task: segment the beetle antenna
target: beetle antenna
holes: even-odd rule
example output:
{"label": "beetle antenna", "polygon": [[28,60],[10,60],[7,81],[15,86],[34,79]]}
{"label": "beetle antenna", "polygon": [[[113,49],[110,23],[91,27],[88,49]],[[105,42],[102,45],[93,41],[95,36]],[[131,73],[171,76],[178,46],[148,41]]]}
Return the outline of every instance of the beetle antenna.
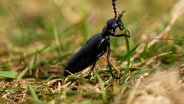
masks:
{"label": "beetle antenna", "polygon": [[115,15],[114,19],[115,18],[117,18],[117,13],[116,9],[116,5],[115,1],[117,0],[112,0],[112,4]]}

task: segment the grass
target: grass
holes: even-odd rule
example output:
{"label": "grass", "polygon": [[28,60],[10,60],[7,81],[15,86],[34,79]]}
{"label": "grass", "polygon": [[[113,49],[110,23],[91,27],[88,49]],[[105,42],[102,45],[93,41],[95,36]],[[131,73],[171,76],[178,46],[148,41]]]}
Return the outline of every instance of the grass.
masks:
{"label": "grass", "polygon": [[[163,102],[177,104],[182,104],[183,100],[184,58],[184,35],[183,27],[184,4],[183,0],[156,0],[152,1],[144,0],[117,0],[117,8],[118,12],[126,10],[122,22],[126,23],[126,27],[130,32],[131,38],[115,38],[111,37],[111,62],[114,67],[113,73],[120,72],[121,79],[113,79],[107,66],[106,54],[97,61],[94,72],[90,82],[83,77],[89,72],[90,67],[81,72],[65,78],[63,76],[64,68],[69,60],[75,52],[80,49],[90,37],[97,33],[101,32],[107,20],[115,16],[111,4],[111,0],[109,2],[100,0],[92,1],[80,0],[80,2],[76,1],[68,0],[55,1],[43,0],[38,1],[34,0],[30,1],[22,0],[19,2],[6,0],[0,2],[0,67],[0,104],[11,103],[41,104],[47,103],[51,104],[62,103],[83,104],[90,103],[107,104],[111,103],[118,104],[146,104],[146,102],[157,103]],[[123,33],[118,30],[117,33]]]}

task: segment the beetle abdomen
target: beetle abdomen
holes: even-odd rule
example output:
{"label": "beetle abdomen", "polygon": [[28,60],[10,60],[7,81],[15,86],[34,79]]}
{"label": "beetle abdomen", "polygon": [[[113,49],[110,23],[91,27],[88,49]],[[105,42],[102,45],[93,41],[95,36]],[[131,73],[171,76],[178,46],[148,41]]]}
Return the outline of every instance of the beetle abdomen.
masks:
{"label": "beetle abdomen", "polygon": [[80,50],[74,55],[65,68],[65,70],[68,70],[64,72],[66,73],[64,75],[66,76],[70,74],[67,72],[68,71],[72,73],[78,72],[84,69],[92,64],[95,60],[94,58],[87,56],[89,55],[83,54],[86,52],[82,51],[85,49],[82,49]]}
{"label": "beetle abdomen", "polygon": [[100,32],[99,34],[97,34],[90,38],[82,48],[73,56],[65,68],[65,70],[68,70],[66,71],[65,71],[64,75],[66,76],[70,74],[71,73],[66,72],[68,71],[72,73],[78,72],[93,64],[98,58],[99,53],[101,55],[105,54],[104,53],[105,50],[106,52],[106,47],[103,51],[102,47],[101,49],[99,49],[99,45],[100,45],[102,40],[104,39],[101,34]]}

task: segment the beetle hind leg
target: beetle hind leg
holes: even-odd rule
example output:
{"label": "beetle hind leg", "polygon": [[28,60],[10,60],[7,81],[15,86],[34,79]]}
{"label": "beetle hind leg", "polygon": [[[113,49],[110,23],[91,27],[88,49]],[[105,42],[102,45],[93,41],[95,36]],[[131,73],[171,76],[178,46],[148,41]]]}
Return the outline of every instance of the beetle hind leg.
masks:
{"label": "beetle hind leg", "polygon": [[91,77],[91,73],[92,73],[96,63],[96,60],[93,64],[91,69],[88,74],[85,78],[87,78],[89,81]]}

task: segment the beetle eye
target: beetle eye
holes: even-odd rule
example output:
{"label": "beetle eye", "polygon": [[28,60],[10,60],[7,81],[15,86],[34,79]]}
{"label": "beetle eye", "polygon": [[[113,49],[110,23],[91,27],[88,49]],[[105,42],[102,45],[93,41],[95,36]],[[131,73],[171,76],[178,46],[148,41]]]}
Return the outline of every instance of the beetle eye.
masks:
{"label": "beetle eye", "polygon": [[112,26],[113,29],[117,27],[119,25],[116,23],[115,22]]}

